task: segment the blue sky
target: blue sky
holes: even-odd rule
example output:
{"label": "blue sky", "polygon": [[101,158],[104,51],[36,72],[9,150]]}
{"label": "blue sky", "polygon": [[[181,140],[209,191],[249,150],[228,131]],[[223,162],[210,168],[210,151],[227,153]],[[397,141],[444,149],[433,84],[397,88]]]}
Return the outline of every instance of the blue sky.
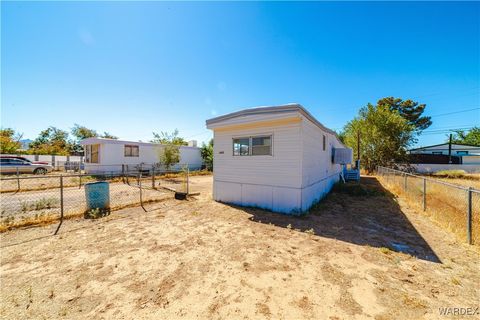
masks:
{"label": "blue sky", "polygon": [[397,2],[393,3],[287,2],[179,3],[157,2],[49,2],[43,3],[1,2],[1,125],[23,132],[25,138],[35,138],[40,130],[52,125],[67,130],[76,123],[114,134],[124,139],[149,141],[152,131],[171,131],[177,127],[186,139],[208,140],[212,135],[205,127],[205,119],[247,107],[298,102],[305,106],[320,122],[333,129],[339,129],[356,114],[361,106],[385,96],[412,98],[428,105],[426,114],[433,115],[433,125],[420,137],[419,146],[444,142],[447,129],[469,127],[480,124],[480,3]]}

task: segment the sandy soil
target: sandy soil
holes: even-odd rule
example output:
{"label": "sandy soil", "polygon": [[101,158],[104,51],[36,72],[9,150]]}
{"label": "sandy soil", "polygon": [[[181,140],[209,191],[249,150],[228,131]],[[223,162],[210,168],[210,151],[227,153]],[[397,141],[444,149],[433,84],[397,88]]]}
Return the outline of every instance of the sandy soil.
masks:
{"label": "sandy soil", "polygon": [[54,318],[85,319],[394,319],[439,319],[439,307],[478,307],[480,275],[478,251],[455,241],[454,237],[394,198],[373,178],[365,178],[360,192],[340,189],[333,193],[307,217],[289,217],[256,209],[236,207],[214,202],[209,193],[212,177],[200,177],[196,184],[202,195],[188,201],[167,200],[150,206],[148,212],[135,208],[118,211],[104,219],[66,221],[58,236],[52,236],[55,225],[11,231],[1,234],[1,277],[0,312],[4,319],[50,319]]}

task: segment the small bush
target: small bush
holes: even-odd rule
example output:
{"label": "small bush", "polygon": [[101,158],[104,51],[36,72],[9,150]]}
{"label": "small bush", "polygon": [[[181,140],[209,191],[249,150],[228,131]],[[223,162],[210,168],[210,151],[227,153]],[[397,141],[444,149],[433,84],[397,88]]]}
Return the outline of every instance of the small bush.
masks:
{"label": "small bush", "polygon": [[433,175],[438,177],[453,178],[461,178],[465,176],[466,174],[467,173],[463,170],[442,170],[433,174]]}
{"label": "small bush", "polygon": [[21,208],[22,212],[34,211],[46,209],[50,209],[55,208],[59,206],[59,200],[56,198],[43,198],[38,200],[29,202],[25,201],[21,203]]}
{"label": "small bush", "polygon": [[304,231],[304,232],[311,235],[315,235],[315,232],[313,228],[309,229]]}
{"label": "small bush", "polygon": [[392,251],[388,248],[384,247],[380,247],[379,250],[382,253],[388,255],[392,253]]}

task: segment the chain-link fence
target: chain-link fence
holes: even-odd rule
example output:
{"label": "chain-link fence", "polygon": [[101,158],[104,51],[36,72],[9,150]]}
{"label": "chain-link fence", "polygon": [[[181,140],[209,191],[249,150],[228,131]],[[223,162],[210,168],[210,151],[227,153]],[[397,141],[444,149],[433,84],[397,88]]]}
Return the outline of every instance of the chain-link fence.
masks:
{"label": "chain-link fence", "polygon": [[187,194],[191,191],[189,187],[189,170],[153,170],[148,172],[131,168],[120,174],[59,174],[39,176],[7,176],[0,179],[1,210],[0,217],[0,229],[44,223],[85,214],[87,207],[85,184],[102,181],[108,182],[109,189],[110,211],[136,205],[142,205],[149,202],[159,201],[171,197],[173,193]]}
{"label": "chain-link fence", "polygon": [[377,173],[384,183],[388,186],[396,193],[405,196],[410,202],[418,207],[425,212],[441,225],[457,235],[462,239],[466,239],[469,244],[480,244],[480,191],[469,187],[465,187],[438,180],[412,174],[389,168],[378,166]]}

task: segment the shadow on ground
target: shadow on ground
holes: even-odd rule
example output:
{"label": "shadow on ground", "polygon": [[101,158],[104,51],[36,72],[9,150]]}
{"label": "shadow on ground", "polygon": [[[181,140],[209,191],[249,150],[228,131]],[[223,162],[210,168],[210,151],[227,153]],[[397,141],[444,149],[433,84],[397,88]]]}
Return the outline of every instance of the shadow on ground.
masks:
{"label": "shadow on ground", "polygon": [[284,215],[254,208],[241,208],[251,215],[250,220],[261,223],[287,228],[298,229],[302,231],[313,230],[316,236],[331,238],[360,245],[366,245],[379,248],[384,247],[393,251],[407,253],[419,259],[442,263],[432,249],[406,217],[395,200],[395,196],[383,187],[375,177],[362,177],[360,183],[352,182],[336,185],[330,194],[320,203],[310,210],[309,214],[298,217]]}

